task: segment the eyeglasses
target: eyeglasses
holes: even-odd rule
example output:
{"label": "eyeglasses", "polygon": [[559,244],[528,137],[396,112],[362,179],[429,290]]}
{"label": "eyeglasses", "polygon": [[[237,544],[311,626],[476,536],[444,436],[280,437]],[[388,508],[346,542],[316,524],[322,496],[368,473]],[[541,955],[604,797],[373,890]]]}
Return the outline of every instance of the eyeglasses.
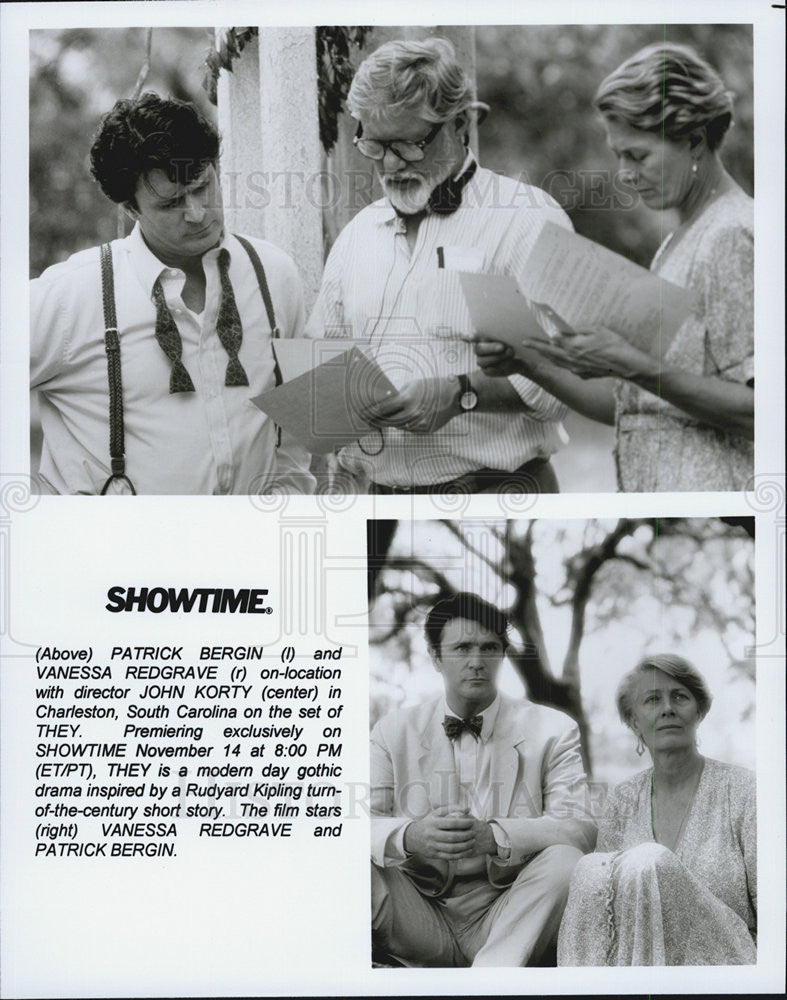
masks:
{"label": "eyeglasses", "polygon": [[392,140],[388,141],[366,138],[362,138],[362,125],[359,121],[357,132],[353,139],[353,143],[361,154],[365,157],[377,161],[382,160],[389,148],[400,159],[408,163],[414,163],[424,160],[426,147],[434,140],[445,123],[443,122],[437,123],[423,139],[418,141],[404,140]]}

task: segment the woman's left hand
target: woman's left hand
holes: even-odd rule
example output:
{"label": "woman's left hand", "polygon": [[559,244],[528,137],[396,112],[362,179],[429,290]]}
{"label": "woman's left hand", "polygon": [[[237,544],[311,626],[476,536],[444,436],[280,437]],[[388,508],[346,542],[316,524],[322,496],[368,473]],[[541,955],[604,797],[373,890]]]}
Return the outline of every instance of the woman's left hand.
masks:
{"label": "woman's left hand", "polygon": [[534,341],[531,346],[557,364],[570,370],[583,379],[601,378],[613,376],[630,379],[643,375],[657,374],[658,368],[656,360],[628,343],[625,339],[607,328],[601,327],[593,331],[563,332],[549,342]]}

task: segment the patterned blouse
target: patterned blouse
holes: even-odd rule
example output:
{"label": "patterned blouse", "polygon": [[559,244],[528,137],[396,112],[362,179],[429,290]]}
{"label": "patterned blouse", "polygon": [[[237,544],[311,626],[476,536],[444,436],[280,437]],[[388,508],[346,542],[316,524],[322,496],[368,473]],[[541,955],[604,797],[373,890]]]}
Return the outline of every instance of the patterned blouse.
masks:
{"label": "patterned blouse", "polygon": [[[756,931],[757,904],[756,847],[756,786],[754,773],[744,768],[706,758],[704,769],[681,837],[674,850],[676,857],[691,874],[716,897],[744,920],[753,936]],[[648,769],[617,786],[608,797],[600,826],[596,853],[619,851],[654,840],[651,825],[651,793],[652,769]]]}
{"label": "patterned blouse", "polygon": [[[665,365],[700,375],[753,384],[754,370],[753,287],[753,200],[737,187],[714,200],[691,225],[669,253],[670,236],[659,249],[650,268],[663,278],[697,292],[697,306],[681,327],[665,356]],[[704,424],[656,396],[627,381],[619,381],[616,390],[616,461],[619,490],[626,492],[674,491],[741,491],[753,473],[753,443],[744,438]]]}

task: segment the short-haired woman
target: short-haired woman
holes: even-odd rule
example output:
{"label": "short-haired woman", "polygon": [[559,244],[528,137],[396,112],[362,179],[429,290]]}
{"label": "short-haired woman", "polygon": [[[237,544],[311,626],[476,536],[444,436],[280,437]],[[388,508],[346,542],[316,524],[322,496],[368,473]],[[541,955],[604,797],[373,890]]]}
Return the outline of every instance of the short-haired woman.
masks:
{"label": "short-haired woman", "polygon": [[[525,374],[580,413],[616,427],[615,453],[619,490],[629,492],[743,489],[753,472],[754,397],[753,384],[753,202],[725,170],[718,151],[732,119],[732,98],[716,71],[690,48],[666,42],[644,48],[603,80],[594,100],[606,129],[608,144],[619,160],[621,176],[631,184],[649,209],[675,209],[680,223],[659,248],[650,269],[669,281],[695,291],[697,304],[660,362],[607,329],[563,334],[515,359],[510,346],[484,338],[475,345],[479,364],[486,375]],[[586,381],[611,376],[618,378],[614,391],[605,383]]]}
{"label": "short-haired woman", "polygon": [[754,774],[743,768],[703,757],[697,749],[696,728],[710,709],[711,697],[703,676],[681,656],[666,654],[646,658],[624,677],[616,695],[620,717],[638,739],[638,753],[650,752],[654,766],[617,786],[607,798],[595,853],[583,858],[575,871],[559,937],[558,964],[569,966],[614,965],[727,965],[756,963],[756,799]]}

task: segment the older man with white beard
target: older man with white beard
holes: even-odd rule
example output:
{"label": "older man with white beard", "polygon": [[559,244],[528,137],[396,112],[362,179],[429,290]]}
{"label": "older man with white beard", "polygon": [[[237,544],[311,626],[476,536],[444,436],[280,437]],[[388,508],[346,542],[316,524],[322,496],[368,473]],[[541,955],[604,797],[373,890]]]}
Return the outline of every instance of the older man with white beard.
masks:
{"label": "older man with white beard", "polygon": [[364,411],[375,430],[339,452],[340,466],[369,483],[371,493],[514,492],[558,492],[558,483],[548,458],[567,440],[560,422],[566,408],[525,376],[491,379],[478,370],[470,341],[474,332],[457,276],[460,270],[517,276],[547,220],[571,228],[566,214],[541,190],[481,168],[469,146],[471,118],[477,108],[471,82],[447,39],[434,38],[424,41],[392,41],[378,48],[359,66],[348,96],[348,108],[359,123],[354,142],[360,154],[375,161],[385,197],[362,210],[340,233],[327,260],[319,298],[307,328],[308,335],[370,340],[373,354],[398,391]]}

